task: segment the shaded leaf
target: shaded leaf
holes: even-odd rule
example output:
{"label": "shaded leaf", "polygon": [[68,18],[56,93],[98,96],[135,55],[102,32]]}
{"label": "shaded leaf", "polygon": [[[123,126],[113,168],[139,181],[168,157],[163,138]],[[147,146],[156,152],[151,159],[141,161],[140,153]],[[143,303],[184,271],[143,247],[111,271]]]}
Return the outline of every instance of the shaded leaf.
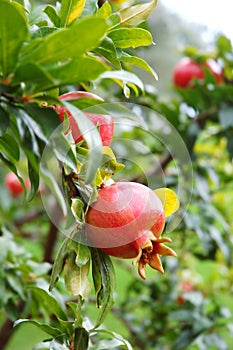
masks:
{"label": "shaded leaf", "polygon": [[89,338],[89,334],[86,329],[82,327],[79,327],[75,329],[74,345],[74,349],[77,350],[87,350],[88,348]]}
{"label": "shaded leaf", "polygon": [[18,145],[14,138],[10,135],[5,133],[4,135],[0,137],[0,151],[4,153],[7,158],[13,162],[19,160],[20,153]]}
{"label": "shaded leaf", "polygon": [[112,79],[116,81],[122,81],[124,85],[125,84],[133,84],[137,86],[142,90],[144,90],[144,86],[142,81],[134,74],[133,73],[122,70],[118,70],[120,71],[107,71],[100,75],[99,79]]}
{"label": "shaded leaf", "polygon": [[99,327],[102,323],[108,312],[111,308],[114,302],[114,296],[113,296],[115,288],[115,274],[113,266],[110,257],[99,250],[95,248],[91,248],[92,262],[92,275],[96,294],[96,298],[97,306],[100,310],[99,316],[95,326],[95,328]]}
{"label": "shaded leaf", "polygon": [[5,109],[3,109],[0,105],[0,117],[1,115],[0,122],[0,136],[2,136],[5,132],[9,126],[10,124],[10,119],[9,115]]}

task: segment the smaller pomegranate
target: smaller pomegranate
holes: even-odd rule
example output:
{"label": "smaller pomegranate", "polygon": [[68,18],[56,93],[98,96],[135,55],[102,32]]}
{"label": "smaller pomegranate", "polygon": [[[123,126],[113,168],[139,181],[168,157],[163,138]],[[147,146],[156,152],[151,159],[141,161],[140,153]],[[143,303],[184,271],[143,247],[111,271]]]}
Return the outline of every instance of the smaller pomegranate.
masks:
{"label": "smaller pomegranate", "polygon": [[[99,128],[100,137],[104,146],[110,146],[112,141],[114,130],[114,124],[113,117],[109,115],[97,114],[85,112],[84,113],[87,117],[95,126]],[[74,118],[67,108],[61,105],[55,105],[55,109],[59,116],[61,121],[63,122],[67,113],[67,117],[68,116],[70,124],[70,130],[71,128],[73,138],[76,144],[83,141],[83,137],[80,131]],[[90,98],[98,100],[103,101],[103,99],[96,95],[85,91],[75,91],[71,92],[61,95],[59,98],[60,101],[69,101],[82,98]]]}
{"label": "smaller pomegranate", "polygon": [[187,87],[191,86],[191,83],[194,78],[199,79],[199,80],[204,79],[205,75],[205,68],[209,70],[213,75],[216,81],[216,83],[220,84],[223,80],[221,67],[217,64],[217,62],[212,59],[208,59],[207,61],[200,63],[198,63],[194,61],[188,57],[184,57],[178,62],[174,68],[173,73],[173,82],[175,86],[183,88],[187,88]]}
{"label": "smaller pomegranate", "polygon": [[148,263],[152,268],[164,273],[159,255],[172,256],[176,256],[176,253],[170,248],[163,243],[170,243],[171,239],[167,237],[161,237],[165,223],[165,213],[163,203],[154,191],[144,185],[132,182],[118,182],[99,190],[97,201],[92,204],[87,213],[86,218],[86,233],[90,244],[98,248],[109,255],[121,258],[134,258],[133,265],[138,264],[138,271],[141,278],[146,279],[145,268]]}
{"label": "smaller pomegranate", "polygon": [[[23,187],[18,178],[13,172],[9,172],[6,176],[4,181],[6,187],[14,198],[19,197],[24,191]],[[30,187],[30,181],[27,179],[24,181],[26,189],[29,189]]]}

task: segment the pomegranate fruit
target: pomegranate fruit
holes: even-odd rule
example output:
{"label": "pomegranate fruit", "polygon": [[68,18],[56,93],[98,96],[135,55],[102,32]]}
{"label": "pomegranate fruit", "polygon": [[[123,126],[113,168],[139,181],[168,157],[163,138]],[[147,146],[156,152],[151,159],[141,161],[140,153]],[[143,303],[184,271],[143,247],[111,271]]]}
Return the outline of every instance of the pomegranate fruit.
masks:
{"label": "pomegranate fruit", "polygon": [[161,237],[165,223],[165,214],[162,202],[155,192],[144,185],[132,182],[118,182],[99,190],[97,199],[89,208],[86,217],[86,235],[89,243],[109,255],[121,258],[134,258],[133,265],[138,264],[138,271],[141,278],[146,279],[145,269],[147,264],[156,269],[162,273],[164,272],[159,255],[172,256],[176,256],[175,252],[163,243],[170,243],[171,239],[167,237]]}
{"label": "pomegranate fruit", "polygon": [[197,79],[204,79],[205,75],[205,70],[204,68],[208,69],[213,75],[215,78],[217,84],[221,83],[223,78],[222,77],[222,73],[221,68],[217,63],[217,62],[212,59],[210,59],[206,61],[201,63],[197,63],[191,59],[187,57],[183,57],[177,64],[174,68],[173,73],[173,82],[175,86],[183,88],[187,88],[191,83],[192,79],[196,78]]}
{"label": "pomegranate fruit", "polygon": [[[99,128],[100,137],[104,146],[110,146],[113,137],[114,129],[114,124],[113,117],[109,115],[98,114],[85,112],[84,113],[87,117],[95,126]],[[70,124],[70,130],[71,128],[73,138],[76,144],[83,141],[83,137],[74,118],[67,108],[61,105],[55,105],[55,109],[59,116],[61,121],[63,122],[66,114],[68,116]],[[92,98],[98,100],[103,101],[103,99],[96,95],[85,91],[75,91],[64,94],[59,97],[59,100],[64,101],[69,101],[82,98]]]}
{"label": "pomegranate fruit", "polygon": [[[19,197],[24,191],[23,187],[18,178],[13,172],[9,172],[5,177],[5,180],[4,180],[6,188],[7,188],[13,197]],[[24,181],[26,189],[29,189],[30,187],[30,181],[27,179]]]}

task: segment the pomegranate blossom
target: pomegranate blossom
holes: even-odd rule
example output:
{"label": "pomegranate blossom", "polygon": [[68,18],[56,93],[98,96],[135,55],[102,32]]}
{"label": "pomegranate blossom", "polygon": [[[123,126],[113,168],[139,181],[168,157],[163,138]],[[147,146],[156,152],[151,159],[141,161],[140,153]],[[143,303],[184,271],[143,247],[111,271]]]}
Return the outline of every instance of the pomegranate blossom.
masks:
{"label": "pomegranate blossom", "polygon": [[133,258],[133,265],[138,264],[138,271],[141,278],[146,279],[145,268],[148,263],[152,268],[164,273],[160,259],[160,255],[169,256],[176,256],[176,253],[170,248],[163,243],[170,243],[172,239],[165,237],[161,237],[165,223],[165,215],[164,204],[156,192],[144,185],[132,182],[118,182],[106,187],[100,189],[97,200],[90,207],[86,216],[86,233],[90,244],[98,248],[109,255],[121,258]]}

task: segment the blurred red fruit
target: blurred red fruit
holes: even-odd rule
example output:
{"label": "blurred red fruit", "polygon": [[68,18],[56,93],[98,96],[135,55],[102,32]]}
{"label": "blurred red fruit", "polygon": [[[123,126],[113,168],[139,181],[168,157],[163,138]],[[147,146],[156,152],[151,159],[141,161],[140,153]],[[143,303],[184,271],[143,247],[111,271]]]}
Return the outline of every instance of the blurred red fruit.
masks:
{"label": "blurred red fruit", "polygon": [[173,82],[175,86],[183,88],[189,87],[193,79],[204,79],[205,75],[205,69],[203,68],[207,68],[213,75],[215,78],[217,84],[221,83],[223,79],[222,74],[221,68],[217,63],[217,62],[212,59],[210,59],[205,62],[201,63],[197,63],[191,59],[187,57],[185,57],[179,62],[178,62],[174,68],[173,73]]}
{"label": "blurred red fruit", "polygon": [[[13,172],[10,172],[6,175],[5,180],[5,185],[13,197],[17,197],[21,195],[24,191],[23,187],[18,178]],[[30,187],[30,181],[27,179],[24,181],[26,189],[29,189]]]}

